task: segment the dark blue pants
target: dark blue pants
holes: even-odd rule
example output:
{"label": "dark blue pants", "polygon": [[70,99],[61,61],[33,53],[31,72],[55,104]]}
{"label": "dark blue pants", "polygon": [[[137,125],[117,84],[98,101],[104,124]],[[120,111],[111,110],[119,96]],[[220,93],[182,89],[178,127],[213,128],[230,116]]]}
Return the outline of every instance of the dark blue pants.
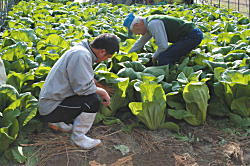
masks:
{"label": "dark blue pants", "polygon": [[170,64],[174,64],[176,61],[180,60],[181,57],[186,56],[189,52],[200,44],[203,38],[203,34],[201,30],[197,28],[195,29],[194,29],[186,36],[182,38],[178,41],[177,42],[172,44],[168,49],[161,53],[159,55],[157,58],[159,66],[164,65]]}

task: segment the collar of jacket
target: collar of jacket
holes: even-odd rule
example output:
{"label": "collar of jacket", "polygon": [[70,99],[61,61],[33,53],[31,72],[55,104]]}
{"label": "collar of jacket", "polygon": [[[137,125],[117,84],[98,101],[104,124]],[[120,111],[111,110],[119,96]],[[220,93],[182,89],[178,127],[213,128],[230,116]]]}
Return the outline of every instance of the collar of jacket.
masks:
{"label": "collar of jacket", "polygon": [[144,25],[145,25],[148,30],[148,25],[147,18],[143,18]]}
{"label": "collar of jacket", "polygon": [[95,62],[97,59],[96,55],[94,53],[91,49],[89,45],[89,41],[86,39],[85,39],[81,41],[80,44],[81,45],[85,47],[87,50],[88,48],[88,50],[92,56],[92,62]]}

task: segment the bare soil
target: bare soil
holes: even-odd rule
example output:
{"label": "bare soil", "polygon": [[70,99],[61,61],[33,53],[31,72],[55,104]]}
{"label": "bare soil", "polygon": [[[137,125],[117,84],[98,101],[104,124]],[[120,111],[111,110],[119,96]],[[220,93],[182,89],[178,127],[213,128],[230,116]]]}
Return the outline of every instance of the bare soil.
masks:
{"label": "bare soil", "polygon": [[[182,129],[179,134],[173,133],[166,129],[162,129],[155,131],[150,131],[142,127],[135,128],[130,132],[123,131],[123,126],[119,125],[106,126],[100,125],[94,125],[88,135],[102,140],[102,145],[90,150],[83,150],[73,145],[70,141],[70,134],[62,133],[55,133],[47,129],[43,132],[32,136],[34,143],[26,146],[31,146],[36,147],[36,151],[32,156],[38,158],[37,166],[42,166],[246,166],[250,165],[250,134],[246,132],[241,132],[237,130],[233,129],[222,130],[220,126],[220,121],[210,120],[204,126],[194,127],[182,122],[181,125]],[[117,148],[120,144],[125,150]],[[26,165],[32,166],[28,161]]]}

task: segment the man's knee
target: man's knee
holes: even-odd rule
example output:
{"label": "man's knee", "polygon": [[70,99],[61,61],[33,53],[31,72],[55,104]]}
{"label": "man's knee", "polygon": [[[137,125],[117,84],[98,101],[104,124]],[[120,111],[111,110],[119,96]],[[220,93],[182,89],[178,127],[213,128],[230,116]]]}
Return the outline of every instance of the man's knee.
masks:
{"label": "man's knee", "polygon": [[95,113],[99,111],[101,102],[100,99],[97,94],[94,94],[90,96],[88,102],[84,102],[82,107],[83,107],[82,111],[84,112]]}
{"label": "man's knee", "polygon": [[98,95],[95,95],[93,99],[93,104],[92,109],[93,107],[92,112],[97,112],[101,109],[100,108],[101,101]]}

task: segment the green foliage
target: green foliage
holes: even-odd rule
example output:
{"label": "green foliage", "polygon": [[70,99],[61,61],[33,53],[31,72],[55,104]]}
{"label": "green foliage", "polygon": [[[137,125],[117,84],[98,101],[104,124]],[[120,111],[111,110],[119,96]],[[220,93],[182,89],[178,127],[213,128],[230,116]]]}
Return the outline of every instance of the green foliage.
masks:
{"label": "green foliage", "polygon": [[[203,5],[161,5],[157,6],[135,5],[136,10],[131,11],[131,7],[125,5],[99,4],[83,4],[60,0],[51,2],[47,1],[35,1],[20,1],[8,14],[8,20],[6,24],[6,30],[0,33],[0,55],[4,62],[8,76],[7,85],[0,85],[0,156],[22,163],[26,160],[20,147],[16,141],[24,130],[31,122],[37,111],[37,100],[45,79],[51,68],[65,51],[76,42],[86,39],[92,40],[96,36],[103,33],[114,33],[121,38],[120,53],[116,55],[110,60],[95,66],[95,79],[114,88],[114,93],[111,97],[112,103],[109,107],[103,107],[101,113],[98,113],[96,121],[108,125],[116,123],[122,123],[116,116],[122,106],[129,106],[133,114],[150,129],[164,128],[179,131],[178,125],[165,119],[166,115],[179,120],[183,120],[192,125],[202,125],[206,119],[206,111],[213,116],[219,116],[228,117],[235,126],[245,128],[249,127],[249,91],[250,45],[249,38],[250,34],[249,19],[239,13],[231,12],[211,6]],[[183,59],[172,66],[152,66],[152,54],[157,48],[155,41],[151,39],[138,53],[128,53],[139,36],[127,36],[127,30],[122,24],[125,17],[129,12],[133,12],[144,17],[154,14],[166,14],[194,22],[205,34],[201,44]]]}
{"label": "green foliage", "polygon": [[209,92],[209,90],[207,86],[204,82],[190,82],[190,83],[186,85],[183,91],[183,99],[184,99],[186,103],[186,107],[187,111],[191,113],[194,116],[184,118],[184,120],[188,122],[190,124],[195,126],[198,125],[204,124],[204,123],[206,119],[206,114],[208,105],[208,101],[210,97]]}
{"label": "green foliage", "polygon": [[0,131],[0,140],[1,144],[0,149],[0,154],[4,156],[8,159],[14,159],[16,162],[23,163],[26,159],[22,151],[22,147],[20,147],[12,146],[18,137],[21,129],[36,115],[37,109],[37,99],[33,97],[29,92],[21,94],[20,95],[17,91],[13,86],[9,85],[0,85],[0,98],[1,104]]}
{"label": "green foliage", "polygon": [[170,123],[165,123],[165,118],[166,112],[165,114],[166,104],[166,98],[163,90],[161,86],[161,85],[151,82],[151,83],[147,81],[146,82],[142,82],[139,86],[141,94],[141,102],[133,102],[129,103],[129,107],[134,115],[138,117],[138,119],[146,125],[149,129],[154,130],[165,127],[173,130],[178,131],[179,127],[175,124],[174,123],[168,124]]}
{"label": "green foliage", "polygon": [[171,92],[167,94],[167,104],[173,109],[168,109],[168,114],[173,117],[180,120],[183,119],[188,123],[195,126],[202,125],[206,120],[207,113],[208,101],[210,97],[209,92],[209,90],[205,82],[195,82],[193,81],[189,83],[183,88],[183,91],[181,88],[182,93],[181,95],[181,92]]}

